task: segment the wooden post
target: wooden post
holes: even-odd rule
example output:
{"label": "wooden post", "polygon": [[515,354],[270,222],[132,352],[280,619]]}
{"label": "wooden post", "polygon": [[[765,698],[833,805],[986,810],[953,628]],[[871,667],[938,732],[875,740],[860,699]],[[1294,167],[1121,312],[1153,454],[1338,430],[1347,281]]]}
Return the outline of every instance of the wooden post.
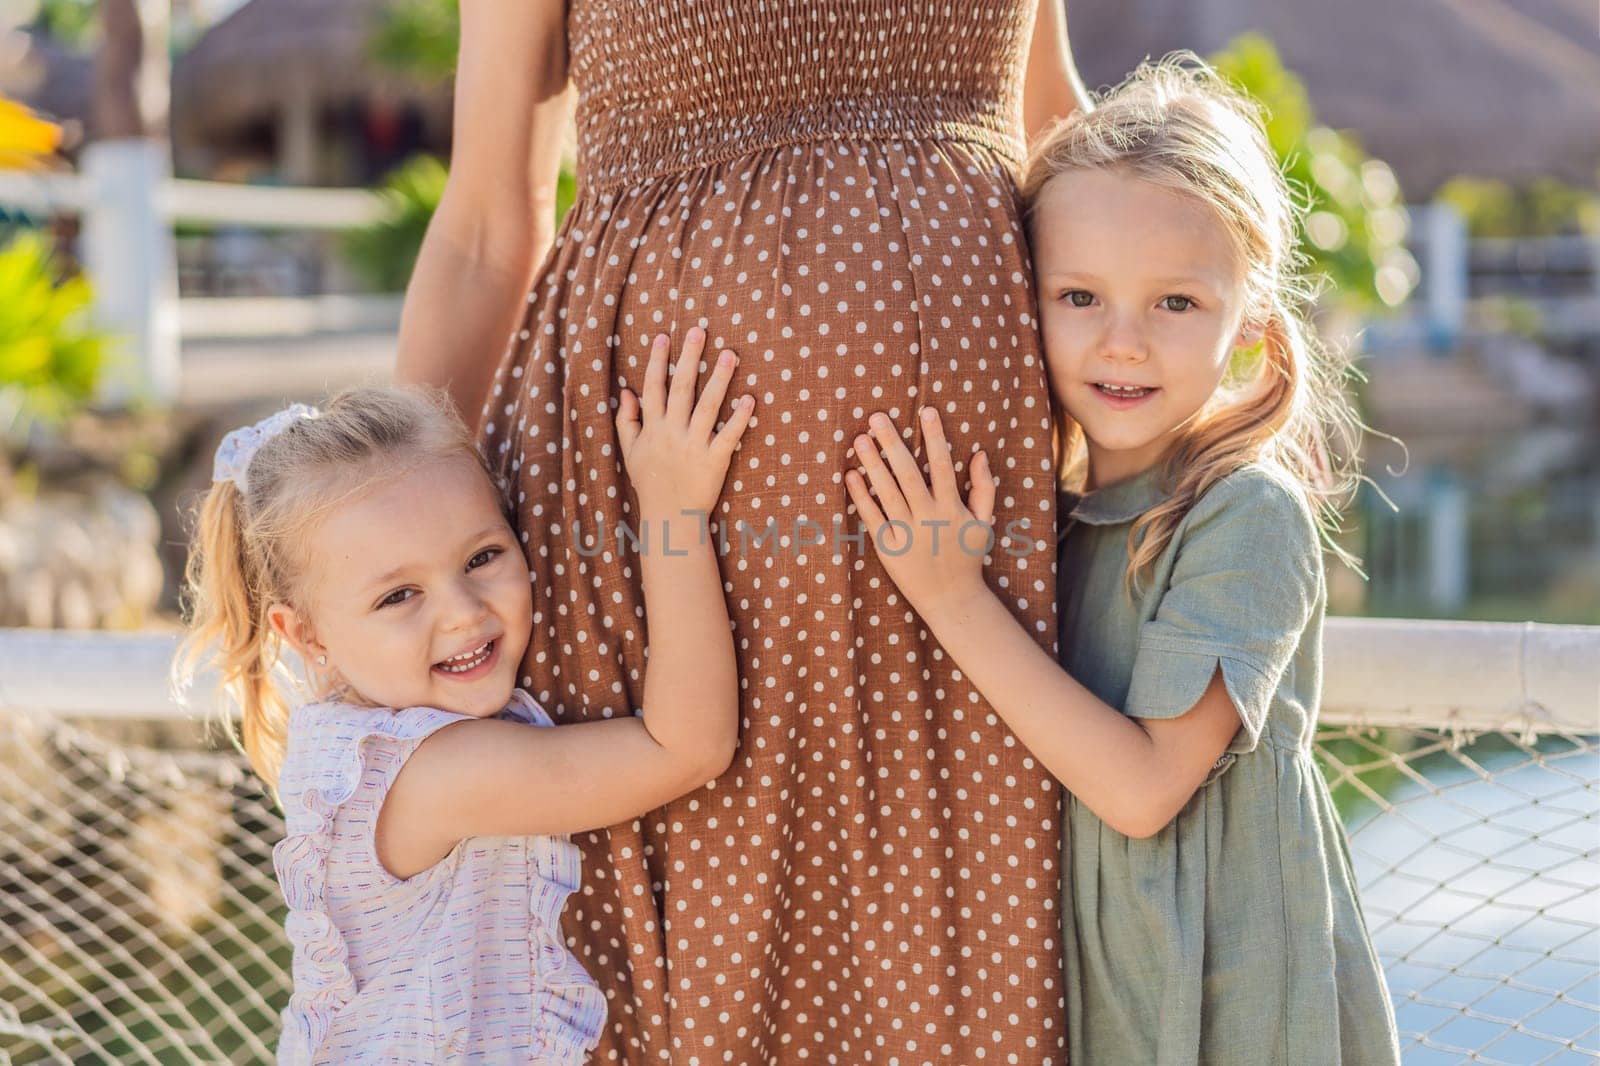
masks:
{"label": "wooden post", "polygon": [[170,0],[101,0],[103,43],[97,57],[91,123],[93,140],[84,150],[81,169],[92,190],[85,221],[84,260],[96,293],[96,310],[100,325],[120,337],[124,346],[106,373],[100,402],[121,407],[138,399],[165,405],[176,399],[179,377],[176,258],[171,229],[162,214],[159,200],[163,186],[171,177],[170,146],[167,137],[171,66],[166,54]]}
{"label": "wooden post", "polygon": [[308,78],[290,78],[284,88],[286,92],[277,117],[280,167],[284,180],[292,186],[316,185],[319,177],[317,165],[317,101],[313,85]]}

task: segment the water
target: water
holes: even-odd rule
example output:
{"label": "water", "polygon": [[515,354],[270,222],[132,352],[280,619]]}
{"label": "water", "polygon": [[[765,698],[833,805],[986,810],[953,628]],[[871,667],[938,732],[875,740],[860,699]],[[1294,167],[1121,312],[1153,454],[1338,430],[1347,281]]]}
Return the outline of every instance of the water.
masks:
{"label": "water", "polygon": [[1369,441],[1366,471],[1398,508],[1392,511],[1371,486],[1364,487],[1357,504],[1358,544],[1371,580],[1363,586],[1343,575],[1333,578],[1334,612],[1395,617],[1433,617],[1600,625],[1600,431],[1593,425],[1556,424],[1530,427],[1514,433],[1408,436],[1409,466],[1400,448],[1380,440]]}

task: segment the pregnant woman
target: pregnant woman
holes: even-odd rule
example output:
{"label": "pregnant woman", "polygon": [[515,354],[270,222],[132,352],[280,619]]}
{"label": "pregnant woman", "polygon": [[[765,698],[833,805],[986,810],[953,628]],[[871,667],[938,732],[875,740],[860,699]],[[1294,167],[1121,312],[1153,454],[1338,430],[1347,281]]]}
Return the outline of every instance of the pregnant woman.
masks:
{"label": "pregnant woman", "polygon": [[[665,547],[617,540],[618,525],[636,526],[612,420],[621,388],[639,389],[654,334],[708,330],[707,365],[725,348],[741,360],[729,400],[748,392],[759,402],[712,519],[729,545],[720,559],[742,679],[740,752],[723,778],[644,819],[580,837],[585,875],[566,912],[572,947],[608,995],[610,1014],[598,1061],[698,1063],[1062,1062],[1059,792],[930,637],[861,537],[843,487],[854,435],[872,410],[911,426],[917,404],[937,405],[961,462],[982,446],[999,481],[996,530],[1022,530],[994,546],[988,579],[1046,648],[1054,644],[1052,429],[1014,178],[1028,137],[1081,100],[1058,0],[463,0],[453,171],[407,295],[397,376],[446,385],[465,411],[481,414],[484,449],[510,485],[517,527],[539,580],[523,683],[559,722],[628,714],[640,705],[647,659],[637,552]],[[551,212],[569,82],[577,92],[579,195],[556,233]]]}

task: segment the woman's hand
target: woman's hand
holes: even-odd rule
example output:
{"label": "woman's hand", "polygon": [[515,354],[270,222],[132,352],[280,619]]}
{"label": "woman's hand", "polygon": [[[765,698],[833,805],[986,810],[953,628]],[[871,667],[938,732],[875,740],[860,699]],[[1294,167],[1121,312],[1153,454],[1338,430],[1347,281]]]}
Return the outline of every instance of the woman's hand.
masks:
{"label": "woman's hand", "polygon": [[644,516],[674,517],[691,512],[710,513],[721,491],[732,455],[751,420],[756,402],[751,395],[740,397],[720,431],[715,426],[739,358],[731,351],[723,350],[697,402],[694,393],[706,332],[697,326],[689,331],[668,386],[669,336],[657,335],[649,356],[642,398],[624,387],[616,417],[616,427],[625,465]]}
{"label": "woman's hand", "polygon": [[963,502],[947,442],[937,411],[927,406],[920,412],[932,481],[931,489],[888,415],[876,412],[869,420],[872,435],[860,434],[853,443],[867,475],[854,470],[846,474],[846,487],[859,515],[869,528],[882,563],[898,587],[925,618],[939,605],[959,602],[967,596],[989,594],[982,575],[984,557],[992,548],[996,484],[985,453],[978,449],[971,462],[970,508]]}

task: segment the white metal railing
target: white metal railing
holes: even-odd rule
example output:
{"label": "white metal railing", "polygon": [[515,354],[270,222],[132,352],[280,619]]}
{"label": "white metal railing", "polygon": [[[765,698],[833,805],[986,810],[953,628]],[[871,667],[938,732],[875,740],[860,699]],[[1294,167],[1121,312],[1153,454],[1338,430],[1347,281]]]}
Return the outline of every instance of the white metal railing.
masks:
{"label": "white metal railing", "polygon": [[335,333],[396,334],[404,297],[397,295],[326,295],[306,297],[191,297],[178,300],[181,336],[186,340],[261,338],[277,339]]}
{"label": "white metal railing", "polygon": [[[225,311],[243,311],[258,325],[244,335],[291,336],[296,330],[263,333],[259,326],[286,308],[282,301],[251,307],[207,308],[193,300],[179,300],[174,223],[197,222],[258,229],[332,233],[366,225],[381,217],[382,199],[369,190],[253,186],[173,179],[165,147],[156,141],[99,141],[85,148],[80,173],[0,172],[0,206],[34,214],[74,213],[83,218],[80,256],[95,287],[95,315],[100,326],[122,337],[125,356],[103,375],[98,401],[107,406],[123,406],[138,398],[168,404],[178,399],[182,374],[181,338],[206,336]],[[319,323],[329,310],[320,301],[304,301],[276,319]],[[370,302],[356,316],[362,320],[386,319],[385,329],[393,329],[387,301]]]}
{"label": "white metal railing", "polygon": [[[1600,627],[1347,618],[1337,617],[1326,620],[1322,722],[1331,725],[1420,725],[1441,729],[1600,733]],[[0,629],[0,708],[21,707],[73,717],[152,719],[177,715],[166,685],[168,665],[179,636],[174,633],[133,633]]]}
{"label": "white metal railing", "polygon": [[[1600,628],[1346,619],[1328,620],[1323,723],[1315,750],[1351,838],[1366,917],[1389,980],[1407,1063],[1567,1063],[1600,1056]],[[270,849],[282,832],[280,816],[235,752],[202,739],[167,694],[166,669],[177,635],[0,631],[0,989],[0,1062],[208,1062],[267,1060],[289,989],[281,901],[271,870]]]}
{"label": "white metal railing", "polygon": [[1405,725],[1477,731],[1516,728],[1541,732],[1600,733],[1600,627],[1563,625],[1331,618],[1326,623],[1322,715],[1323,723]]}
{"label": "white metal railing", "polygon": [[[274,229],[343,230],[370,224],[378,218],[382,204],[377,194],[365,189],[258,186],[168,178],[158,188],[156,202],[159,213],[170,222],[223,224]],[[80,213],[93,209],[102,195],[98,183],[84,175],[10,171],[0,173],[0,206],[35,213]]]}

